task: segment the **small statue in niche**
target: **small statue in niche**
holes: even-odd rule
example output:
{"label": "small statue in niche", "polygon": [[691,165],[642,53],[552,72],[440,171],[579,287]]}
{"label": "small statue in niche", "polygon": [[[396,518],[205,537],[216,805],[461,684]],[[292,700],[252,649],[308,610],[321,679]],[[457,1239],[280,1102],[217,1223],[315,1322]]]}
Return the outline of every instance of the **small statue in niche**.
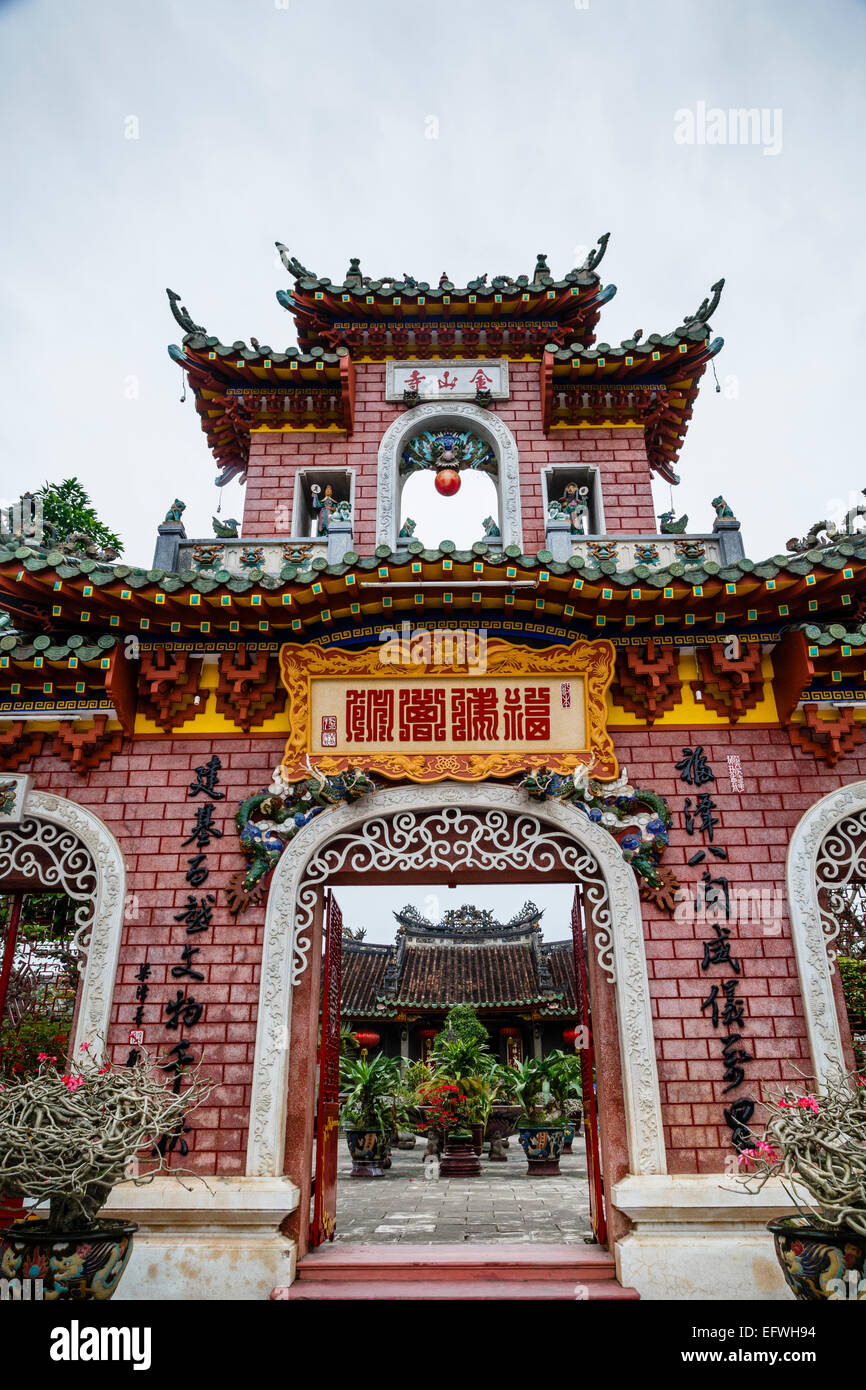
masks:
{"label": "small statue in niche", "polygon": [[717,519],[735,519],[733,511],[721,495],[711,500],[715,511]]}
{"label": "small statue in niche", "polygon": [[551,503],[548,509],[548,515],[551,520],[568,519],[571,525],[571,534],[586,534],[589,515],[588,497],[589,491],[588,486],[580,486],[575,482],[569,482],[566,486],[563,496]]}
{"label": "small statue in niche", "polygon": [[331,519],[337,519],[335,514],[339,505],[338,501],[333,494],[333,489],[330,484],[326,485],[323,494],[319,484],[313,483],[310,488],[312,496],[312,508],[317,517],[317,523],[316,532],[318,536],[328,536]]}
{"label": "small statue in niche", "polygon": [[165,516],[163,524],[180,524],[182,520],[182,513],[184,512],[186,504],[179,499],[175,499]]}
{"label": "small statue in niche", "polygon": [[671,509],[659,515],[660,531],[663,534],[681,534],[685,533],[688,522],[688,514],[684,515],[675,521],[675,512]]}
{"label": "small statue in niche", "polygon": [[414,535],[417,523],[414,519],[407,517],[400,529],[398,533],[398,538],[403,539],[411,539]]}

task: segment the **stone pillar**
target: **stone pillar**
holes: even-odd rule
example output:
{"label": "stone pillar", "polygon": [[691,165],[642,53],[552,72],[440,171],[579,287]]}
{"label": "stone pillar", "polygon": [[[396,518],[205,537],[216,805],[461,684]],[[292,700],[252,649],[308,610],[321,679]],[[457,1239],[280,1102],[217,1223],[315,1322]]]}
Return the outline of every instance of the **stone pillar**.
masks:
{"label": "stone pillar", "polygon": [[400,1057],[408,1063],[410,1058],[409,1045],[409,1036],[408,1027],[404,1027],[401,1032],[400,1039]]}
{"label": "stone pillar", "polygon": [[533,1025],[532,1035],[533,1047],[533,1053],[536,1060],[541,1061],[543,1057],[543,1051],[541,1029],[539,1025]]}
{"label": "stone pillar", "polygon": [[152,568],[169,572],[173,572],[177,570],[179,545],[181,541],[187,539],[183,523],[163,523],[158,526],[158,536]]}
{"label": "stone pillar", "polygon": [[548,518],[546,522],[545,539],[547,548],[552,554],[555,562],[566,563],[572,554],[571,528],[571,521],[567,519],[552,519]]}
{"label": "stone pillar", "polygon": [[329,525],[327,540],[327,559],[329,564],[337,564],[341,562],[346,552],[352,549],[353,535],[352,523],[332,520]]}
{"label": "stone pillar", "polygon": [[723,566],[732,564],[744,557],[745,553],[742,539],[740,534],[741,526],[740,521],[734,518],[716,518],[713,524],[713,532],[718,535],[720,543],[720,559]]}

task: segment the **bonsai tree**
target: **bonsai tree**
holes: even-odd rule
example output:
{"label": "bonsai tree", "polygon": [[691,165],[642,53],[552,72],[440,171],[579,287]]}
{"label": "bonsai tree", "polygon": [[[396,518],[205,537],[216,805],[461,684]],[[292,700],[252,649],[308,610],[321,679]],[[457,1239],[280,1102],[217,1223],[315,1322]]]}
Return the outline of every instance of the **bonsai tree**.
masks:
{"label": "bonsai tree", "polygon": [[105,558],[115,558],[121,553],[122,543],[118,535],[99,519],[89,496],[76,477],[53,484],[47,483],[34,495],[41,500],[43,523],[49,543],[87,551],[97,557],[103,552]]}
{"label": "bonsai tree", "polygon": [[384,1133],[391,1129],[396,1130],[403,1114],[400,1071],[398,1060],[380,1054],[371,1059],[340,1057],[340,1089],[344,1096],[340,1119],[349,1129],[368,1130]]}
{"label": "bonsai tree", "polygon": [[866,1077],[853,1073],[847,1077],[840,1075],[822,1085],[817,1095],[801,1096],[786,1086],[782,1096],[767,1106],[768,1118],[763,1137],[748,1141],[754,1146],[743,1150],[738,1161],[746,1172],[742,1180],[749,1191],[756,1192],[772,1177],[778,1176],[802,1217],[826,1230],[849,1230],[866,1237]]}
{"label": "bonsai tree", "polygon": [[191,1071],[181,1095],[167,1087],[156,1063],[143,1056],[136,1066],[116,1068],[93,1056],[85,1044],[83,1060],[65,1075],[54,1065],[58,1058],[41,1053],[38,1073],[6,1082],[0,1090],[0,1196],[29,1198],[49,1202],[49,1214],[41,1229],[54,1234],[89,1231],[97,1225],[97,1215],[115,1185],[129,1176],[128,1167],[137,1156],[150,1164],[147,1173],[133,1177],[135,1183],[146,1182],[167,1167],[172,1137],[180,1134],[186,1114],[209,1095],[215,1083]]}

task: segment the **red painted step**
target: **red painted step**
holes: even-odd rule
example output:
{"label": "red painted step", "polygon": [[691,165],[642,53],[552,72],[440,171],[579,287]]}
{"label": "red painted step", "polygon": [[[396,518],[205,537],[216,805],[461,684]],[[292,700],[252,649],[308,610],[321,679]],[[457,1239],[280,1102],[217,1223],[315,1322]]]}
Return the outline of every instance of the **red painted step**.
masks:
{"label": "red painted step", "polygon": [[271,1298],[294,1300],[299,1299],[556,1299],[560,1300],[637,1299],[637,1292],[617,1284],[613,1257],[603,1248],[587,1246],[522,1245],[345,1245],[323,1248],[304,1257],[299,1264],[296,1282],[289,1288],[274,1289]]}

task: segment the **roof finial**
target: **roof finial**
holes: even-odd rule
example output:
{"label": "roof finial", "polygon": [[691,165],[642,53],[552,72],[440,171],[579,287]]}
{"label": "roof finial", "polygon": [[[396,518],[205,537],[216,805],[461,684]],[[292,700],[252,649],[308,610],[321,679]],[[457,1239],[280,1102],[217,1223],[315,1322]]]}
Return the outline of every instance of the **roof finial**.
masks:
{"label": "roof finial", "polygon": [[700,323],[707,324],[718,306],[721,297],[721,293],[725,283],[725,279],[721,278],[711,286],[712,297],[708,296],[704,299],[695,314],[684,317],[684,324]]}
{"label": "roof finial", "polygon": [[168,297],[172,314],[176,321],[187,335],[200,334],[206,336],[206,328],[194,323],[186,307],[180,304],[180,296],[172,290],[167,288],[166,293]]}
{"label": "roof finial", "polygon": [[591,272],[595,270],[603,258],[606,251],[608,242],[610,238],[610,233],[606,232],[598,239],[597,248],[593,248],[588,254],[584,262],[578,269]]}
{"label": "roof finial", "polygon": [[363,278],[360,266],[360,257],[351,257],[349,267],[345,275],[344,284],[347,288],[350,287],[360,288],[363,283]]}
{"label": "roof finial", "polygon": [[317,279],[314,273],[310,271],[296,258],[290,255],[285,245],[277,241],[275,245],[280,255],[281,261],[288,272],[297,280],[302,279]]}

